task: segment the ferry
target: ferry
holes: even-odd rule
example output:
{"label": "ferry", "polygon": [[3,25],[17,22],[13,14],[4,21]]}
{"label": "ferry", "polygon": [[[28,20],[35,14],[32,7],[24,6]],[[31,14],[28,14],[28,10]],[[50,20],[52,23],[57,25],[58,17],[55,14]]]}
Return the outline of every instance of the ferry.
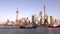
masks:
{"label": "ferry", "polygon": [[32,28],[36,28],[38,26],[20,26],[20,28],[29,28],[27,29]]}
{"label": "ferry", "polygon": [[47,27],[52,28],[56,28],[60,27],[60,25],[50,25]]}

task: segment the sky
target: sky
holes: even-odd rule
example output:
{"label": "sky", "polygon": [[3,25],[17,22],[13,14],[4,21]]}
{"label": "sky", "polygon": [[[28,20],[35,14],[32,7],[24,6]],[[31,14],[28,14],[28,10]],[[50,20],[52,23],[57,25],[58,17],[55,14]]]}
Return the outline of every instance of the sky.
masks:
{"label": "sky", "polygon": [[18,13],[19,17],[18,15],[19,19],[23,17],[29,17],[30,20],[31,18],[31,16],[35,13],[38,15],[41,10],[43,15],[44,13],[44,6],[45,4],[46,8],[47,15],[52,16],[55,18],[60,19],[60,0],[0,0],[0,22],[3,22],[7,20],[8,19],[14,21],[16,18],[16,10],[18,7],[19,15]]}

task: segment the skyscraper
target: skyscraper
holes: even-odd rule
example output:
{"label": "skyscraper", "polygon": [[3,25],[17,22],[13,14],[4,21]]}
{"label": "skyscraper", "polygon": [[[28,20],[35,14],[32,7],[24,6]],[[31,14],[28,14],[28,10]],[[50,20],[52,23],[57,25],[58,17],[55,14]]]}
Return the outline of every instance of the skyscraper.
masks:
{"label": "skyscraper", "polygon": [[51,26],[53,24],[52,21],[53,21],[53,17],[51,15],[50,18]]}
{"label": "skyscraper", "polygon": [[51,19],[50,16],[47,16],[47,25],[50,25],[51,24],[51,20],[49,19]]}
{"label": "skyscraper", "polygon": [[36,23],[34,21],[34,15],[32,15],[32,23]]}
{"label": "skyscraper", "polygon": [[40,23],[42,26],[44,23],[44,16],[41,16]]}
{"label": "skyscraper", "polygon": [[40,18],[42,15],[42,11],[40,11],[39,14]]}
{"label": "skyscraper", "polygon": [[9,19],[7,19],[7,23],[9,23]]}
{"label": "skyscraper", "polygon": [[42,11],[40,11],[38,17],[38,23],[39,25],[43,22],[39,22],[41,21],[42,14]]}
{"label": "skyscraper", "polygon": [[44,4],[44,24],[47,24],[47,17],[46,6]]}
{"label": "skyscraper", "polygon": [[32,22],[33,26],[36,24],[37,18],[36,14],[35,14],[33,15],[32,16]]}
{"label": "skyscraper", "polygon": [[47,16],[46,8],[45,4],[44,6],[44,16],[45,20]]}

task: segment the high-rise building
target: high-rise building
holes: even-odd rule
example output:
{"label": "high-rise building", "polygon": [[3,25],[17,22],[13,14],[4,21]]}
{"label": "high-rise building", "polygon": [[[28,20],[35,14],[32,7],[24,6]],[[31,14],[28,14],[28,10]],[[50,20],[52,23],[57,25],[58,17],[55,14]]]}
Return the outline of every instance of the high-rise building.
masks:
{"label": "high-rise building", "polygon": [[47,15],[46,8],[45,4],[44,6],[44,19],[46,19]]}
{"label": "high-rise building", "polygon": [[50,16],[47,16],[47,24],[48,26],[51,22],[50,21]]}
{"label": "high-rise building", "polygon": [[35,25],[37,20],[37,16],[36,15],[32,15],[32,24]]}
{"label": "high-rise building", "polygon": [[59,26],[60,24],[60,19],[59,21]]}
{"label": "high-rise building", "polygon": [[30,20],[28,18],[28,16],[26,20],[28,20],[26,22],[28,26],[30,24]]}
{"label": "high-rise building", "polygon": [[16,23],[18,23],[18,9],[17,7],[16,16]]}
{"label": "high-rise building", "polygon": [[43,16],[42,15],[42,11],[39,12],[39,17]]}
{"label": "high-rise building", "polygon": [[9,23],[9,19],[7,19],[7,23]]}
{"label": "high-rise building", "polygon": [[53,24],[53,18],[54,17],[50,16],[50,22],[52,26]]}
{"label": "high-rise building", "polygon": [[34,19],[34,15],[32,15],[32,23],[35,23]]}
{"label": "high-rise building", "polygon": [[47,16],[47,25],[52,25],[53,24],[52,21],[52,16]]}
{"label": "high-rise building", "polygon": [[40,24],[44,24],[44,16],[41,16],[40,23]]}
{"label": "high-rise building", "polygon": [[47,24],[47,17],[46,6],[44,4],[44,24]]}

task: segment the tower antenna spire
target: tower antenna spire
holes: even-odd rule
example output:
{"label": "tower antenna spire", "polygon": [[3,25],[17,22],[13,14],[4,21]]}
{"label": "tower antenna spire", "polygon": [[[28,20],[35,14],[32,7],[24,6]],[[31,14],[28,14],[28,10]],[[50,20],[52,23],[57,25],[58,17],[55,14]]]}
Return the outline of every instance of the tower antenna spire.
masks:
{"label": "tower antenna spire", "polygon": [[18,7],[17,10],[18,12]]}

